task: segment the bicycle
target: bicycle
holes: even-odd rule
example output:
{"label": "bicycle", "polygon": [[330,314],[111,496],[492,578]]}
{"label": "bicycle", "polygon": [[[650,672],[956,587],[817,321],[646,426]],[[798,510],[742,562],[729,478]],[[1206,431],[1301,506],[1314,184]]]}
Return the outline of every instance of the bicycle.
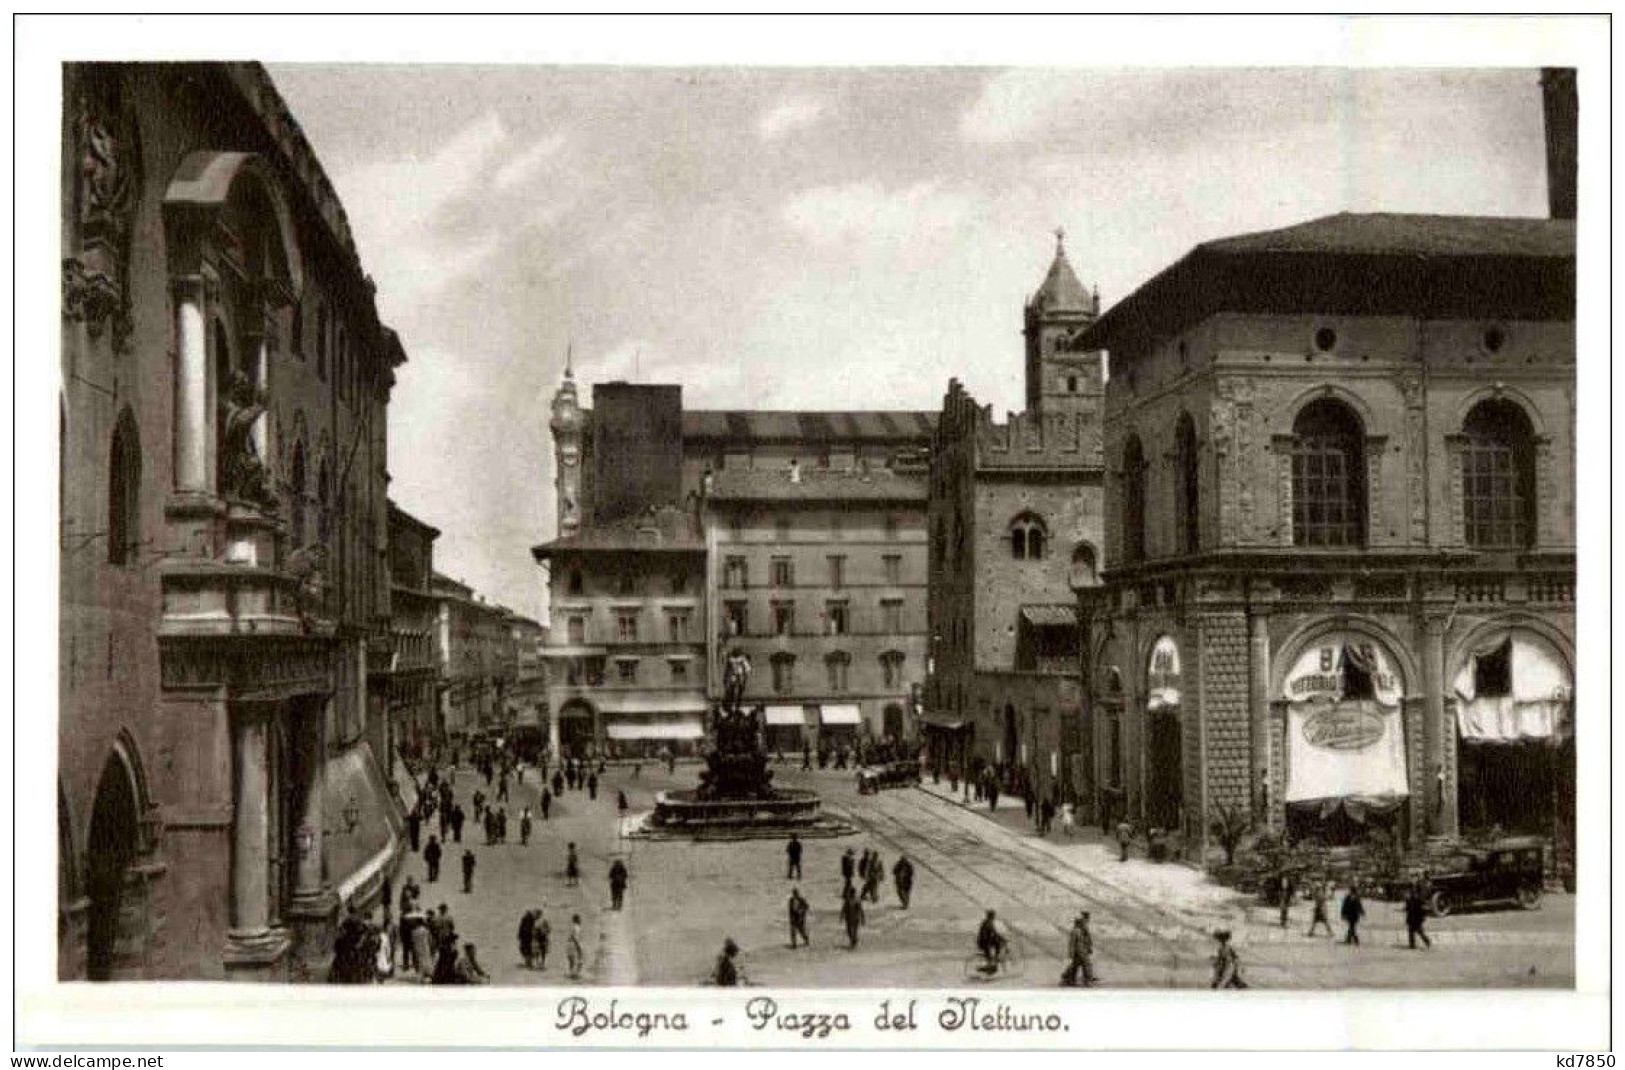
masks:
{"label": "bicycle", "polygon": [[1006,939],[991,960],[979,950],[966,957],[964,964],[965,979],[973,981],[991,982],[1003,979],[1018,979],[1024,975],[1025,964],[1013,941]]}

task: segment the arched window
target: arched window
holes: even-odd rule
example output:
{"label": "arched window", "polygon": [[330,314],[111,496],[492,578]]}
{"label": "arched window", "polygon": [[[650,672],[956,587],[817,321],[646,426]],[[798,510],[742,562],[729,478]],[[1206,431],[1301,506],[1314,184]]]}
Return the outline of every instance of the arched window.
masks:
{"label": "arched window", "polygon": [[328,326],[328,317],[325,305],[318,304],[317,308],[316,329],[316,351],[318,376],[324,381],[327,377]]}
{"label": "arched window", "polygon": [[140,540],[140,487],[142,462],[138,431],[130,409],[126,406],[121,412],[112,435],[110,454],[109,502],[107,537],[109,562],[116,565],[132,565],[138,560]]}
{"label": "arched window", "polygon": [[1516,404],[1506,400],[1487,400],[1473,407],[1463,424],[1462,477],[1463,515],[1467,544],[1477,548],[1517,548],[1532,545],[1536,534],[1535,511],[1536,497],[1533,431],[1526,413]]}
{"label": "arched window", "polygon": [[302,442],[297,442],[294,447],[290,471],[291,522],[293,545],[301,548],[306,540],[305,518],[307,487],[306,460]]}
{"label": "arched window", "polygon": [[1196,554],[1200,549],[1199,504],[1199,462],[1194,421],[1188,413],[1182,413],[1176,426],[1176,476],[1177,500],[1175,520],[1179,530],[1181,550],[1187,554]]}
{"label": "arched window", "polygon": [[1018,515],[1012,522],[1010,528],[1011,552],[1014,559],[1021,560],[1038,560],[1043,558],[1046,538],[1046,529],[1042,518],[1030,512]]}
{"label": "arched window", "polygon": [[1095,548],[1087,543],[1079,543],[1073,552],[1069,577],[1069,584],[1072,589],[1079,590],[1098,585],[1098,563]]}
{"label": "arched window", "polygon": [[1142,561],[1145,555],[1145,462],[1143,448],[1137,435],[1130,434],[1123,446],[1122,497],[1123,555],[1126,562]]}
{"label": "arched window", "polygon": [[1347,405],[1334,399],[1321,399],[1304,407],[1292,427],[1295,438],[1292,476],[1294,544],[1299,546],[1352,547],[1363,545],[1366,525],[1363,431],[1359,419]]}

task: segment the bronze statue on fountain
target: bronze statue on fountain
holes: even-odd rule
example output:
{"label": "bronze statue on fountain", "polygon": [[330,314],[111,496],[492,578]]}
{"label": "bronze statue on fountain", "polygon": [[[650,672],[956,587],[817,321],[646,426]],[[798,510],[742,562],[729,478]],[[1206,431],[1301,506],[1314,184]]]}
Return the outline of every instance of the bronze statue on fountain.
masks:
{"label": "bronze statue on fountain", "polygon": [[708,726],[713,744],[706,757],[707,768],[700,773],[700,785],[695,794],[699,800],[733,799],[769,799],[777,796],[771,785],[773,773],[768,768],[763,729],[766,709],[759,705],[747,712],[738,706],[736,697],[732,707],[712,706]]}
{"label": "bronze statue on fountain", "polygon": [[793,830],[804,836],[847,834],[851,826],[822,812],[818,793],[804,789],[774,789],[765,740],[766,710],[759,704],[747,712],[742,701],[750,671],[749,658],[736,648],[727,655],[723,674],[724,702],[711,708],[706,729],[711,742],[696,790],[662,792],[640,835],[727,839],[782,835]]}

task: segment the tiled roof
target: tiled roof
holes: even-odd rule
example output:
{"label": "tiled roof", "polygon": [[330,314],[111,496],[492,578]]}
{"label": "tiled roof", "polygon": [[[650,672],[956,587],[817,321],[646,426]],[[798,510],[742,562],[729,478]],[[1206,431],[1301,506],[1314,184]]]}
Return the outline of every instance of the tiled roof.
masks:
{"label": "tiled roof", "polygon": [[1080,348],[1105,350],[1137,338],[1170,336],[1216,312],[1358,315],[1418,315],[1444,318],[1573,319],[1575,298],[1575,222],[1535,218],[1341,213],[1281,229],[1217,239],[1199,245],[1116,304],[1078,338]]}
{"label": "tiled roof", "polygon": [[668,506],[643,515],[588,526],[578,531],[532,548],[533,556],[540,560],[560,551],[704,551],[704,539],[697,530],[692,513]]}
{"label": "tiled roof", "polygon": [[1062,248],[1058,246],[1054,260],[1042,284],[1032,297],[1031,305],[1044,311],[1057,312],[1091,312],[1093,307],[1090,296],[1075,273]]}
{"label": "tiled roof", "polygon": [[923,442],[930,438],[936,413],[915,411],[840,411],[830,412],[774,410],[688,410],[683,413],[683,434],[685,439],[731,440],[757,442],[777,441],[782,442]]}

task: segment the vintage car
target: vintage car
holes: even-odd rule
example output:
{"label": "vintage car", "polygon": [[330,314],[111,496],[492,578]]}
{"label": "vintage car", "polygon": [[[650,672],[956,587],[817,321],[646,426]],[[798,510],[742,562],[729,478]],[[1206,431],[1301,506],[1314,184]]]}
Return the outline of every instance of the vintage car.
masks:
{"label": "vintage car", "polygon": [[858,790],[860,794],[872,794],[884,788],[908,786],[920,782],[919,763],[914,760],[904,760],[881,765],[864,767],[858,771],[857,778]]}
{"label": "vintage car", "polygon": [[1541,900],[1544,878],[1544,844],[1537,839],[1510,839],[1479,847],[1464,847],[1432,862],[1427,877],[1431,889],[1427,905],[1434,915],[1443,917],[1464,906],[1493,902],[1513,902],[1526,909],[1534,908]]}

